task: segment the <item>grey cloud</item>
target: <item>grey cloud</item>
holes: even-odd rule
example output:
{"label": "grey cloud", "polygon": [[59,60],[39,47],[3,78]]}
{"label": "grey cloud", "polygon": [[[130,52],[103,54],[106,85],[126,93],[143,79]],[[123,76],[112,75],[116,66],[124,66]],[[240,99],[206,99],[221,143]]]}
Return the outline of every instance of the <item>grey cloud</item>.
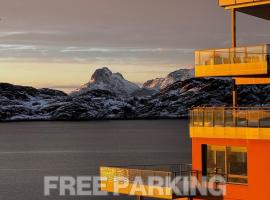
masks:
{"label": "grey cloud", "polygon": [[53,46],[36,45],[32,44],[25,45],[21,44],[0,44],[0,61],[5,62],[42,62],[83,63],[95,63],[100,64],[104,63],[111,64],[126,64],[141,63],[170,64],[174,64],[180,62],[187,64],[187,60],[191,60],[193,56],[193,49],[153,48],[108,48],[75,47]]}
{"label": "grey cloud", "polygon": [[[193,64],[193,49],[216,48],[222,48],[230,45],[230,18],[229,13],[218,7],[216,1],[210,0],[115,0],[25,0],[0,0],[0,11],[2,16],[0,36],[1,40],[0,51],[1,51],[0,60],[8,60],[12,57],[23,61],[28,60],[52,62],[104,62],[108,63],[113,62],[130,63],[134,62],[157,63],[177,63],[185,65],[188,63]],[[270,39],[267,34],[270,30],[269,22],[243,15],[239,15],[238,20],[239,24],[238,35],[242,37],[238,44],[250,44],[263,43]]]}

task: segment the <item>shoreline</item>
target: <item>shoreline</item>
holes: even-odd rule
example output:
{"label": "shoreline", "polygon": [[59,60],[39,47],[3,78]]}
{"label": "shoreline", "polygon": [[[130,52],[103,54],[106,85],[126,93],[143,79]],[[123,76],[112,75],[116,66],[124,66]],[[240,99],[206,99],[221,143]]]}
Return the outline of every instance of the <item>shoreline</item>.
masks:
{"label": "shoreline", "polygon": [[179,117],[171,117],[153,118],[136,118],[132,119],[126,118],[127,119],[120,118],[116,118],[108,119],[110,118],[104,119],[100,119],[82,120],[57,120],[47,119],[49,120],[43,119],[31,119],[13,120],[0,120],[0,124],[7,123],[25,122],[85,122],[102,121],[136,121],[149,120],[153,121],[164,120],[188,120],[188,116],[183,116]]}

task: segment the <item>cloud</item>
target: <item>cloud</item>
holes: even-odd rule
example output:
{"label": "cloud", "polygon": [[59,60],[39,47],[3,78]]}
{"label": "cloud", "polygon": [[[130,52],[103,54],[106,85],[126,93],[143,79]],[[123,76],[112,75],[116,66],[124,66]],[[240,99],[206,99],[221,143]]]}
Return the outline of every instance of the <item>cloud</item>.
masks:
{"label": "cloud", "polygon": [[63,35],[67,33],[63,31],[51,30],[39,30],[27,31],[21,30],[23,31],[2,31],[0,32],[0,36],[1,38],[14,36],[18,37],[24,35]]}
{"label": "cloud", "polygon": [[72,47],[68,47],[60,51],[61,53],[76,52],[101,52],[105,53],[120,52],[132,52],[137,53],[142,52],[174,52],[189,53],[194,51],[194,49],[190,49],[172,48],[88,48]]}
{"label": "cloud", "polygon": [[120,64],[124,64],[128,65],[139,64],[143,63],[146,64],[167,65],[188,63],[184,61],[188,58],[191,63],[193,57],[193,53],[194,49],[182,48],[143,48],[127,47],[123,48],[117,47],[104,47],[100,48],[96,47],[78,46],[64,46],[48,45],[26,44],[22,44],[4,43],[0,45],[0,62],[44,62],[67,63],[78,63],[103,65]]}
{"label": "cloud", "polygon": [[3,32],[4,31],[0,32],[0,37],[3,37],[1,38],[6,37],[17,35],[27,34],[25,33],[27,32],[21,31],[11,31]]}
{"label": "cloud", "polygon": [[34,45],[28,45],[12,44],[0,44],[0,51],[12,51],[16,50],[14,51],[20,50],[18,51],[23,50],[33,50],[33,51],[37,50],[37,47]]}

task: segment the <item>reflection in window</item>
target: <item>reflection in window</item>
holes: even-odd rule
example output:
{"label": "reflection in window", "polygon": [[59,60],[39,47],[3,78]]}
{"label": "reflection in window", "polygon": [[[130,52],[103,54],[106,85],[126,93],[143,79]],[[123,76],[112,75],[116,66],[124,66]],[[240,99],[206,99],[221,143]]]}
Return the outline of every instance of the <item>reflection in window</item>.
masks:
{"label": "reflection in window", "polygon": [[209,145],[207,146],[206,157],[206,166],[205,164],[206,170],[204,169],[202,170],[207,172],[207,176],[210,177],[214,176],[216,174],[222,175],[226,175],[227,179],[228,182],[237,183],[246,183],[248,182],[247,175],[247,148],[243,147],[233,147],[217,146]]}
{"label": "reflection in window", "polygon": [[228,181],[231,182],[243,183],[247,183],[247,152],[246,148],[240,147],[228,147],[227,150],[227,161]]}
{"label": "reflection in window", "polygon": [[225,154],[226,148],[221,146],[208,146],[207,151],[207,172],[209,176],[210,176],[214,175],[218,173],[219,174],[225,174],[226,169],[225,164]]}

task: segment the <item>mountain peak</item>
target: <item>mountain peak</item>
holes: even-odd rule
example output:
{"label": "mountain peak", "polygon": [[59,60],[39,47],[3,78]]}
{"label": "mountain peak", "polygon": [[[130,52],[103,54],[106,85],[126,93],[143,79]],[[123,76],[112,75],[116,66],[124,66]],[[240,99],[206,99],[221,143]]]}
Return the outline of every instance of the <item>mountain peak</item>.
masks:
{"label": "mountain peak", "polygon": [[186,80],[194,77],[194,69],[181,69],[177,70],[168,74],[167,77],[166,77],[161,85],[161,89],[163,89],[172,84],[178,81],[184,81]]}
{"label": "mountain peak", "polygon": [[113,74],[111,70],[109,68],[105,67],[104,67],[100,69],[97,69],[93,74],[91,78],[91,81],[89,82],[95,82],[108,81],[112,75]]}
{"label": "mountain peak", "polygon": [[168,74],[165,78],[158,78],[151,80],[150,80],[143,84],[143,88],[152,89],[159,91],[159,90],[163,89],[172,84],[178,81],[183,81],[194,77],[194,69],[181,69],[177,70]]}
{"label": "mountain peak", "polygon": [[90,91],[95,90],[106,90],[114,93],[120,95],[124,95],[124,96],[132,94],[135,91],[139,89],[139,86],[133,83],[126,80],[121,73],[113,73],[109,68],[105,67],[96,70],[93,74],[90,81],[77,91],[72,94],[84,94]]}

